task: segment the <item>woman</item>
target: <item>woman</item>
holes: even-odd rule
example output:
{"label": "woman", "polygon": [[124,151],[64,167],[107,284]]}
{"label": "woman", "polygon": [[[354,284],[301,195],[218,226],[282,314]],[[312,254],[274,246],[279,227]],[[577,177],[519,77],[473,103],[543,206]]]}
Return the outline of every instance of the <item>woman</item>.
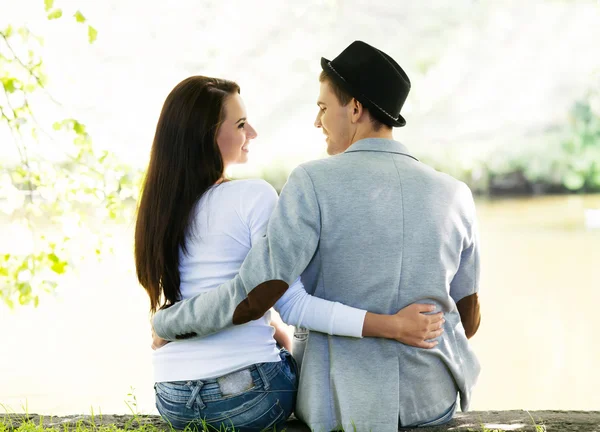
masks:
{"label": "woman", "polygon": [[[248,121],[238,85],[226,80],[197,76],[181,81],[167,97],[158,122],[137,218],[135,240],[135,254],[138,279],[149,295],[152,312],[176,302],[210,290],[235,276],[254,241],[264,235],[269,217],[276,203],[277,194],[269,184],[261,180],[227,181],[224,173],[230,165],[247,162],[250,141],[258,135]],[[202,338],[189,339],[167,344],[154,352],[156,405],[161,416],[179,430],[190,424],[205,424],[219,430],[223,425],[234,427],[236,431],[258,431],[280,427],[293,411],[297,386],[297,367],[288,350],[279,346],[290,347],[281,328],[275,333],[268,313],[261,319]],[[283,319],[290,324],[338,335],[361,337],[366,312],[308,295],[298,279],[275,305]],[[376,322],[381,325],[368,333],[383,337],[396,322],[382,315]]]}

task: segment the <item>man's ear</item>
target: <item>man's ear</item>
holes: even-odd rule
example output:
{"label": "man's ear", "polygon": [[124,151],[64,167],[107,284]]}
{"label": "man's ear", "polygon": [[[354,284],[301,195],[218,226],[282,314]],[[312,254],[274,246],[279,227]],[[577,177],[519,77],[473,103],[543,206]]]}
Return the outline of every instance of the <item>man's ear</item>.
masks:
{"label": "man's ear", "polygon": [[360,119],[362,116],[364,112],[364,108],[361,102],[360,103],[357,99],[353,98],[350,103],[352,108],[352,109],[351,117],[352,123],[357,123]]}

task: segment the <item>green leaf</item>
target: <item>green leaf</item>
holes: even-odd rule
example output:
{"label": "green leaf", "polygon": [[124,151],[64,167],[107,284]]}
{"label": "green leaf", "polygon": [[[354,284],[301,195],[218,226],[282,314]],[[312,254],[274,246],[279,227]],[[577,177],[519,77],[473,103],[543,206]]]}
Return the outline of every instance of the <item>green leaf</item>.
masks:
{"label": "green leaf", "polygon": [[28,301],[30,300],[32,289],[31,284],[28,282],[25,282],[18,284],[18,289],[20,292],[22,297]]}
{"label": "green leaf", "polygon": [[16,89],[15,84],[15,79],[13,78],[4,78],[1,80],[4,88],[8,93],[13,93],[15,90]]}
{"label": "green leaf", "polygon": [[62,17],[62,10],[60,9],[56,9],[54,10],[48,14],[47,18],[50,20],[57,19]]}
{"label": "green leaf", "polygon": [[79,11],[76,11],[76,13],[74,15],[75,18],[78,23],[84,23],[86,20],[85,16]]}
{"label": "green leaf", "polygon": [[8,25],[8,26],[4,31],[5,36],[8,38],[13,34],[13,29],[12,25]]}
{"label": "green leaf", "polygon": [[68,263],[64,261],[62,262],[56,262],[51,266],[51,270],[58,274],[64,274],[66,270]]}
{"label": "green leaf", "polygon": [[45,7],[45,11],[47,12],[53,7],[54,1],[55,0],[44,0]]}
{"label": "green leaf", "polygon": [[74,121],[73,128],[76,134],[81,135],[85,134],[85,126],[82,124],[76,121]]}
{"label": "green leaf", "polygon": [[88,36],[89,42],[90,44],[94,43],[97,37],[97,30],[93,27],[90,25],[88,25]]}
{"label": "green leaf", "polygon": [[36,295],[34,298],[34,306],[36,309],[39,305],[39,296]]}
{"label": "green leaf", "polygon": [[25,27],[21,27],[17,30],[19,34],[24,41],[28,41],[30,34],[29,30]]}
{"label": "green leaf", "polygon": [[62,123],[60,122],[57,122],[53,123],[53,129],[57,131],[59,131],[62,127]]}
{"label": "green leaf", "polygon": [[38,87],[37,83],[29,83],[31,84],[26,84],[24,88],[23,87],[24,92],[29,93],[33,93],[36,89],[37,91]]}
{"label": "green leaf", "polygon": [[28,304],[30,300],[30,296],[22,294],[20,294],[19,297],[19,301],[20,305],[24,305]]}

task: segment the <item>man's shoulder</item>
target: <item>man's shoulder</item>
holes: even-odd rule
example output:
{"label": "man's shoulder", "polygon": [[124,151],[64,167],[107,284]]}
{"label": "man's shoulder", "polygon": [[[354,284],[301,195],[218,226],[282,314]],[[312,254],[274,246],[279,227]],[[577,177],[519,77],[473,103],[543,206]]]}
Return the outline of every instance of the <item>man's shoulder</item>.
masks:
{"label": "man's shoulder", "polygon": [[301,164],[296,167],[296,170],[301,170],[305,172],[311,176],[318,175],[329,172],[333,168],[344,164],[344,152],[342,154],[331,156],[325,158],[308,161]]}
{"label": "man's shoulder", "polygon": [[446,173],[438,171],[433,168],[421,163],[422,168],[424,171],[424,176],[415,183],[419,189],[428,191],[438,196],[451,197],[451,201],[452,205],[464,212],[470,213],[474,213],[474,201],[473,194],[469,186],[464,182]]}
{"label": "man's shoulder", "polygon": [[438,181],[447,185],[455,189],[461,189],[467,187],[466,183],[462,181],[457,179],[451,175],[447,173],[436,170],[433,168],[429,167],[433,173],[432,175],[436,176]]}
{"label": "man's shoulder", "polygon": [[413,166],[416,171],[417,171],[418,175],[424,179],[429,179],[429,181],[437,184],[444,189],[448,191],[455,191],[470,190],[468,186],[463,181],[459,180],[447,173],[439,171],[432,167],[422,162],[416,162]]}

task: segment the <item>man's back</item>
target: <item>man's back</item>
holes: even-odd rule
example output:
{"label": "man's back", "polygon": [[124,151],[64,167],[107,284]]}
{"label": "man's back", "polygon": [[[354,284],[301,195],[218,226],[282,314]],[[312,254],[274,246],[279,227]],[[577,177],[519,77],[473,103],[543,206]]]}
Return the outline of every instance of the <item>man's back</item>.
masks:
{"label": "man's back", "polygon": [[341,424],[347,429],[354,423],[359,431],[365,428],[384,432],[400,420],[403,426],[425,421],[448,409],[456,399],[456,393],[460,390],[463,408],[468,405],[469,394],[479,372],[477,360],[469,348],[456,303],[477,291],[477,254],[468,251],[475,246],[474,208],[471,193],[465,185],[446,175],[437,172],[414,159],[400,142],[381,139],[366,139],[355,143],[344,153],[328,159],[307,163],[302,166],[311,178],[321,214],[321,229],[318,250],[301,278],[308,290],[318,296],[375,312],[390,314],[415,302],[433,303],[446,313],[445,331],[438,346],[432,350],[418,349],[388,340],[369,338],[358,340],[311,333],[303,359],[297,414],[315,430],[328,430]]}

